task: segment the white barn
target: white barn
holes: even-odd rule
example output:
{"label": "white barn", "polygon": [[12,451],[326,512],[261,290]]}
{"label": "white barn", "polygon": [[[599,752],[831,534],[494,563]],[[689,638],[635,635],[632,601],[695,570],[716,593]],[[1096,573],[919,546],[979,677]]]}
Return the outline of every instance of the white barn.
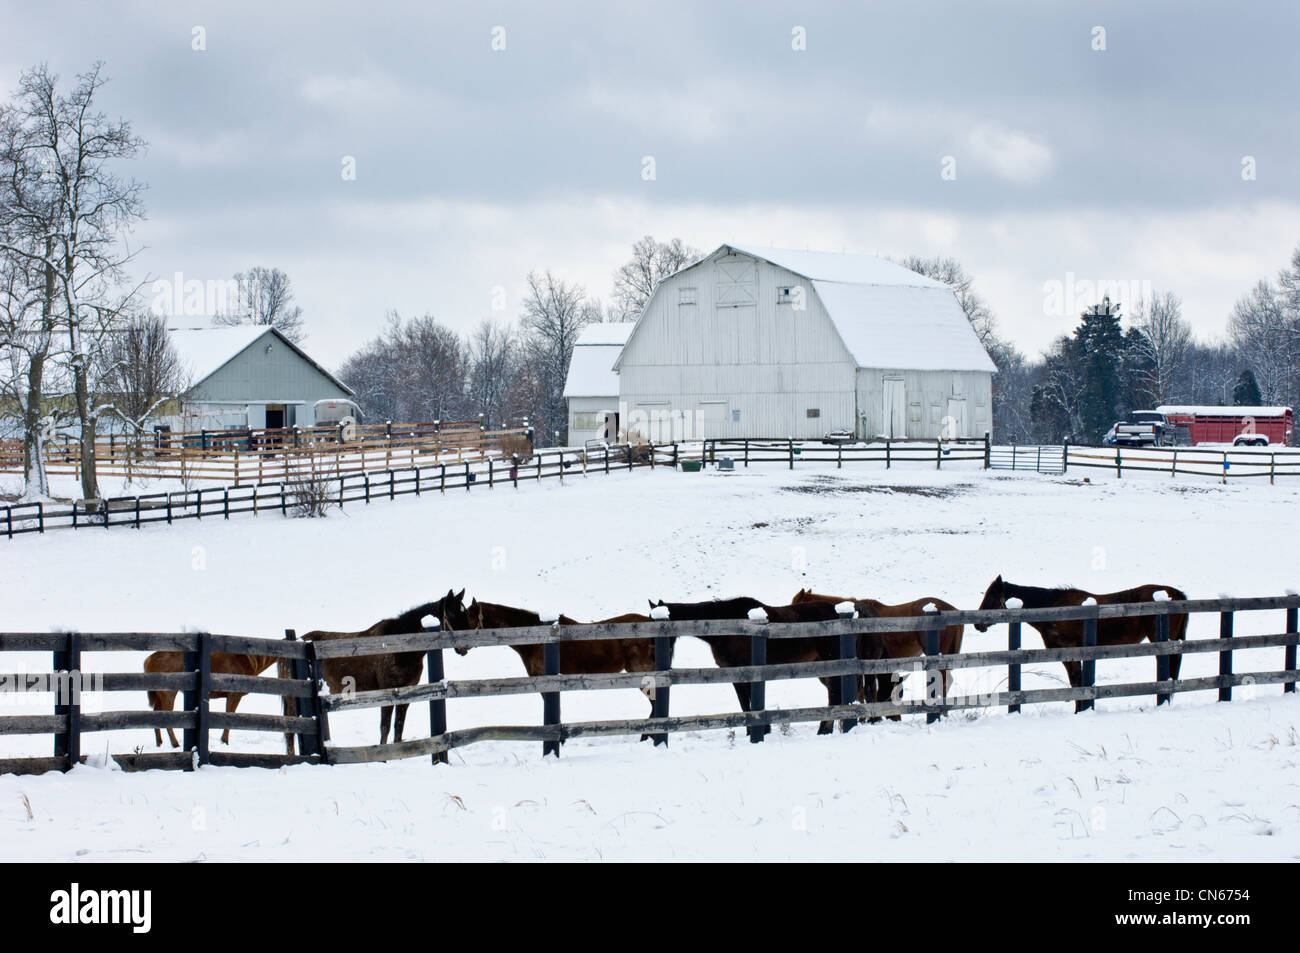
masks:
{"label": "white barn", "polygon": [[564,394],[568,407],[568,444],[581,447],[587,440],[595,439],[616,442],[620,431],[618,376],[612,368],[633,328],[632,322],[591,324],[580,332],[568,372]]}
{"label": "white barn", "polygon": [[654,291],[615,364],[624,423],[655,439],[770,437],[818,438],[832,431],[852,431],[859,439],[980,437],[991,428],[991,380],[995,369],[949,286],[874,256],[798,251],[726,244],[661,282]]}

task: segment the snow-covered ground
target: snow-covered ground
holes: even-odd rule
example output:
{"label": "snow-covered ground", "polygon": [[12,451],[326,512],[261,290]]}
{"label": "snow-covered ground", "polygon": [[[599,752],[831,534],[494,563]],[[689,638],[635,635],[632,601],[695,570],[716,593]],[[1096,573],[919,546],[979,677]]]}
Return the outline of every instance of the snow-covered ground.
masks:
{"label": "snow-covered ground", "polygon": [[[1300,699],[1269,686],[1237,689],[1238,701],[1217,705],[1212,693],[1184,696],[1157,711],[1152,699],[1100,701],[1096,712],[1075,716],[1066,704],[955,715],[932,727],[917,718],[816,738],[812,724],[774,732],[762,746],[725,731],[674,736],[668,750],[622,738],[569,741],[561,759],[543,759],[536,743],[483,743],[455,751],[448,767],[417,759],[385,765],[132,774],[85,765],[64,776],[0,777],[0,859],[632,859],[636,858],[1051,859],[1295,859],[1300,856]],[[1195,597],[1269,595],[1297,587],[1288,550],[1300,488],[1095,472],[1066,478],[948,469],[766,465],[729,474],[638,471],[372,504],[316,521],[256,517],[105,532],[54,533],[0,544],[0,578],[5,579],[5,630],[162,631],[187,628],[279,638],[285,628],[358,628],[456,587],[481,598],[592,619],[645,608],[647,599],[697,599],[742,594],[783,603],[799,588],[896,601],[928,595],[973,608],[998,572],[1015,582],[1112,590],[1148,581],[1177,586]],[[449,725],[539,723],[540,698],[514,697],[450,702]],[[566,720],[644,716],[648,705],[636,691],[565,694]],[[451,679],[523,673],[510,649],[480,649],[446,659]],[[734,695],[723,686],[675,687],[673,714],[734,711]],[[330,725],[340,745],[376,741],[376,712],[336,713]],[[153,747],[152,731],[134,730],[84,738],[89,754]],[[825,703],[815,681],[769,685],[771,707]],[[1004,670],[959,670],[956,692],[993,692],[1006,684]],[[1153,661],[1099,662],[1100,681],[1149,680]],[[139,671],[140,653],[88,656],[90,670]],[[5,736],[0,755],[49,754],[50,739]],[[1281,631],[1281,612],[1239,616],[1237,634]],[[1237,671],[1281,667],[1282,649],[1237,654]],[[1063,685],[1063,668],[1050,664],[1025,671],[1028,688]],[[278,737],[235,731],[233,748],[277,751]],[[676,665],[711,665],[704,644],[683,638]],[[967,628],[967,650],[1004,648],[1004,626],[982,635]],[[6,655],[2,668],[48,669],[47,655]],[[1189,676],[1217,672],[1217,656],[1193,655],[1183,661]],[[407,738],[428,733],[427,706],[415,705],[407,722]],[[142,694],[99,698],[114,707],[143,708]],[[1194,619],[1190,637],[1214,637],[1217,619]],[[50,696],[39,696],[6,711],[47,711]],[[274,711],[271,700],[248,697],[240,711]]]}

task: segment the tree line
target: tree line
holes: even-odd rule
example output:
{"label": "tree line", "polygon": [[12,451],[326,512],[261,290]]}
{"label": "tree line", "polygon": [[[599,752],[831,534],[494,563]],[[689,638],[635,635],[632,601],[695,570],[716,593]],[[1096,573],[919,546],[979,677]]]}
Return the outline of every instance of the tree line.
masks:
{"label": "tree line", "polygon": [[509,324],[484,318],[466,335],[457,334],[430,314],[407,318],[390,311],[384,331],[348,358],[339,369],[339,378],[356,392],[358,402],[368,419],[403,421],[440,420],[478,420],[488,429],[530,425],[540,446],[566,442],[567,404],[562,392],[580,330],[594,322],[635,320],[659,281],[700,257],[701,253],[677,239],[661,242],[647,235],[633,244],[631,258],[613,274],[611,301],[607,306],[581,286],[563,280],[550,271],[529,273],[519,317]]}

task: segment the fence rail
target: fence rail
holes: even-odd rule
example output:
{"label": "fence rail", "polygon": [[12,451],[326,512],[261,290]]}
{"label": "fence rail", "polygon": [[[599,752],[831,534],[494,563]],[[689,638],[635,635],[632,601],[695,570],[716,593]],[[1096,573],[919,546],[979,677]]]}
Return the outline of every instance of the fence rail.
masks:
{"label": "fence rail", "polygon": [[[475,422],[444,422],[273,429],[182,432],[100,436],[95,439],[96,471],[99,475],[222,482],[235,486],[279,480],[286,482],[304,474],[327,472],[335,476],[431,462],[451,456],[457,462],[497,455],[511,438],[532,439],[527,427],[487,431]],[[53,475],[81,476],[80,442],[67,438],[44,445],[47,471]],[[21,442],[0,442],[0,472],[22,472],[23,459]]]}
{"label": "fence rail", "polygon": [[[922,714],[931,722],[950,711],[1001,706],[1015,713],[1024,705],[1075,701],[1077,711],[1091,708],[1097,700],[1152,695],[1160,704],[1187,692],[1214,691],[1226,702],[1239,685],[1280,685],[1283,694],[1296,691],[1299,596],[1174,601],[1045,609],[956,610],[906,618],[872,618],[784,624],[724,620],[540,626],[512,629],[423,632],[317,643],[261,639],[190,633],[0,633],[0,652],[51,652],[52,667],[49,673],[0,673],[0,692],[51,691],[53,685],[77,685],[84,652],[164,649],[184,652],[185,671],[166,675],[106,674],[88,690],[100,692],[171,690],[183,692],[184,710],[83,712],[79,691],[56,691],[53,715],[0,715],[0,735],[51,735],[53,757],[0,759],[0,773],[65,770],[80,762],[83,733],[130,728],[181,728],[186,738],[181,752],[134,752],[112,756],[124,769],[191,768],[200,763],[246,766],[366,762],[421,756],[444,762],[449,750],[485,740],[542,741],[544,753],[558,754],[561,742],[582,737],[647,734],[666,745],[671,732],[745,727],[757,743],[772,725],[840,720],[846,727],[863,717]],[[931,677],[923,698],[850,703],[843,700],[858,677],[909,670],[931,672],[963,668],[1006,669],[1007,690],[944,698]],[[337,695],[320,693],[322,663],[328,659],[414,651],[426,654],[430,680],[413,686]],[[381,745],[330,745],[329,714],[418,701],[430,703],[430,737]],[[541,676],[448,680],[442,675],[445,649],[522,644],[556,645]],[[594,639],[654,639],[655,671],[600,674],[561,674],[558,645]],[[447,731],[447,700],[539,693],[543,701],[542,725],[497,725]],[[565,723],[560,716],[563,692],[638,689],[652,697],[652,717]],[[749,636],[752,664],[721,668],[673,668],[670,651],[676,638],[720,634]],[[672,685],[749,684],[751,711],[669,715]],[[828,677],[839,689],[826,706],[784,709],[763,705],[767,681]],[[939,631],[947,626],[976,622],[1008,625],[1007,649],[944,655],[939,650]],[[296,735],[299,755],[210,750],[208,733],[226,728]],[[767,639],[841,636],[839,658],[800,663],[766,664]],[[212,674],[211,652],[242,651],[281,658],[292,675],[273,678]],[[1020,648],[1023,623],[1084,619],[1084,645],[1051,649]],[[884,660],[859,651],[857,639],[895,631],[925,631],[925,657]],[[1098,620],[1155,615],[1156,640],[1131,645],[1097,646]],[[1067,688],[1022,689],[1020,672],[1025,665],[1066,661],[1083,662],[1081,684]],[[284,715],[228,714],[208,710],[213,692],[259,692],[281,698]],[[1097,684],[1096,662],[1141,657],[1156,659],[1153,681]],[[1168,640],[1168,615],[1218,614],[1218,638]],[[1285,611],[1284,632],[1234,637],[1236,612]],[[1174,679],[1169,676],[1169,657],[1207,653],[1219,655],[1218,675]],[[1279,648],[1284,652],[1278,670],[1235,673],[1233,653]]]}

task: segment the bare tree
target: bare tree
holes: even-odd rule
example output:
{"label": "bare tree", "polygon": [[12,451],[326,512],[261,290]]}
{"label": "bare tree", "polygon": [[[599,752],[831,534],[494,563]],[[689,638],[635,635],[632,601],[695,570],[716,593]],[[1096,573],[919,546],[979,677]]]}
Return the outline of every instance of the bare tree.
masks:
{"label": "bare tree", "polygon": [[539,441],[544,446],[558,433],[562,441],[567,433],[567,409],[563,391],[575,344],[582,328],[599,318],[598,310],[586,297],[584,288],[557,280],[549,271],[543,274],[530,273],[521,323],[528,335],[525,342],[530,374],[534,386],[535,412]]}
{"label": "bare tree", "polygon": [[144,145],[124,120],[113,121],[93,109],[96,92],[106,83],[98,63],[79,77],[70,94],[63,96],[56,90],[58,78],[43,65],[23,72],[9,113],[23,168],[33,170],[37,179],[6,195],[4,228],[0,232],[5,252],[52,271],[55,291],[51,320],[67,342],[62,358],[68,373],[79,427],[82,494],[87,499],[98,499],[95,453],[96,424],[100,413],[91,390],[92,377],[109,331],[119,322],[138,288],[124,289],[124,267],[134,255],[125,246],[124,235],[143,215],[142,184],[120,179],[113,170],[117,161],[135,157]]}
{"label": "bare tree", "polygon": [[214,323],[227,326],[251,324],[273,326],[292,342],[299,343],[306,337],[301,307],[295,305],[291,281],[285,272],[278,268],[255,266],[246,271],[233,276],[238,288],[238,307],[234,313],[214,315]]}
{"label": "bare tree", "polygon": [[469,337],[467,346],[470,365],[468,393],[472,411],[480,416],[487,429],[502,428],[508,423],[512,408],[511,400],[519,356],[516,336],[511,329],[485,318],[474,330]]}
{"label": "bare tree", "polygon": [[1285,296],[1267,279],[1261,279],[1248,295],[1237,301],[1229,321],[1229,334],[1233,344],[1253,372],[1265,403],[1282,402],[1293,388],[1296,373],[1297,339],[1294,324],[1289,315]]}
{"label": "bare tree", "polygon": [[106,407],[122,420],[131,432],[140,432],[150,417],[167,401],[178,398],[191,386],[191,376],[180,360],[168,334],[165,317],[137,316],[112,336],[107,348],[105,364],[98,388],[109,402]]}
{"label": "bare tree", "polygon": [[621,321],[635,320],[640,314],[658,282],[701,257],[702,253],[675,238],[667,242],[658,242],[648,234],[633,244],[633,257],[615,272],[613,289],[616,306],[613,311]]}
{"label": "bare tree", "polygon": [[1158,405],[1176,402],[1184,397],[1181,388],[1184,376],[1183,371],[1193,339],[1191,328],[1181,315],[1181,301],[1175,294],[1167,292],[1163,294],[1155,294],[1149,305],[1139,301],[1135,315],[1134,325],[1141,335],[1137,347],[1145,365],[1141,375],[1143,384]]}

